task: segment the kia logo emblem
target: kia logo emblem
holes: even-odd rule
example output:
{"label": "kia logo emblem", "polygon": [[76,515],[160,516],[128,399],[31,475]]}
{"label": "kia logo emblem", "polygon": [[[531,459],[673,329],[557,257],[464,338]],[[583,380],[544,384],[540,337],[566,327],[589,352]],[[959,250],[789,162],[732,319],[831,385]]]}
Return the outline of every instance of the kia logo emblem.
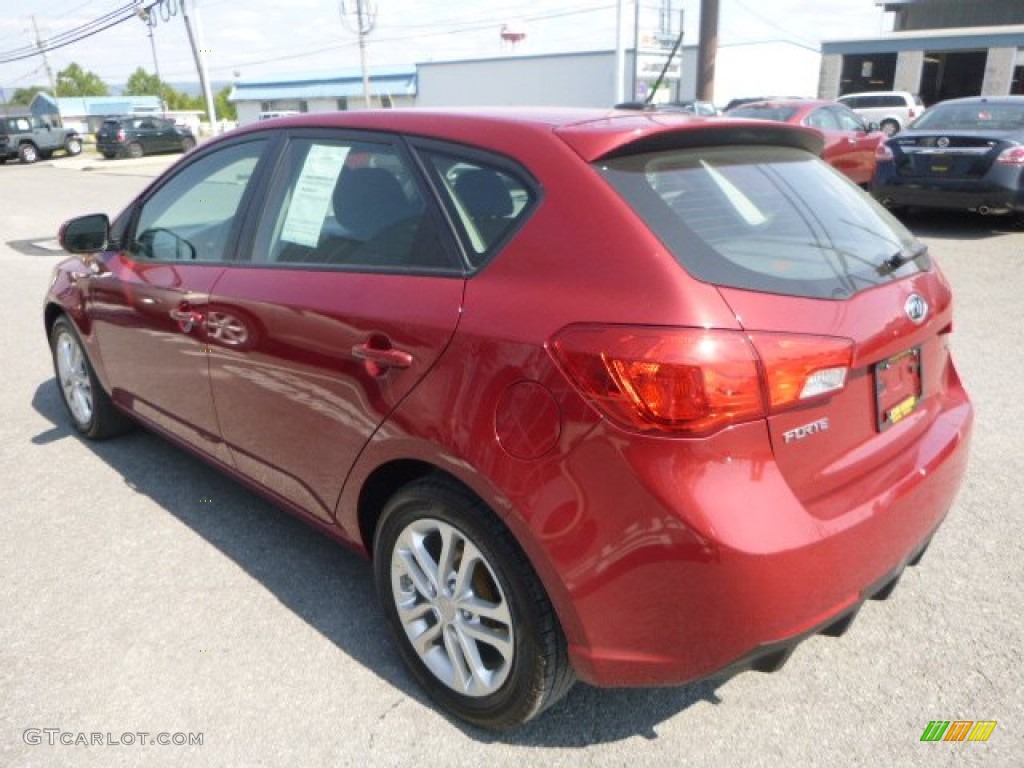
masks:
{"label": "kia logo emblem", "polygon": [[910,295],[907,299],[904,306],[904,310],[908,318],[915,324],[921,324],[926,318],[928,311],[928,305],[924,298],[915,293]]}

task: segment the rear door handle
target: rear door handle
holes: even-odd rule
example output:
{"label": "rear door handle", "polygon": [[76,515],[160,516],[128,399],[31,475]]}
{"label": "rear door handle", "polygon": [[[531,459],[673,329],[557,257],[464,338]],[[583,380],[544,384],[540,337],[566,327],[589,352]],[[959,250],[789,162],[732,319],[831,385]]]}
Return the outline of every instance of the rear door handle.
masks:
{"label": "rear door handle", "polygon": [[388,368],[409,368],[413,361],[413,356],[409,353],[402,350],[390,347],[381,348],[364,343],[352,346],[352,355],[357,359],[364,361],[368,372],[375,376],[382,375]]}

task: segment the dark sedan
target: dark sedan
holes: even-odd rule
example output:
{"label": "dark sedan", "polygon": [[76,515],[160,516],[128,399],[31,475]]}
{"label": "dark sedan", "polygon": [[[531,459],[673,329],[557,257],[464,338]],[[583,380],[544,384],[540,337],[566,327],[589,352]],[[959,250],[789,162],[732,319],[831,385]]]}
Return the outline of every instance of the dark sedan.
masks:
{"label": "dark sedan", "polygon": [[731,117],[763,119],[809,127],[818,130],[826,140],[822,155],[823,159],[856,183],[865,187],[871,180],[875,171],[875,154],[885,138],[876,125],[868,123],[850,109],[836,102],[810,99],[788,99],[748,103],[726,110],[725,115]]}
{"label": "dark sedan", "polygon": [[196,146],[195,136],[188,127],[177,125],[174,121],[154,116],[142,115],[111,117],[105,119],[96,135],[97,150],[108,159],[125,156],[135,158],[148,154],[176,152],[187,152]]}
{"label": "dark sedan", "polygon": [[908,206],[975,211],[982,214],[1015,215],[1024,220],[1024,96],[974,97],[945,101],[930,108],[907,129],[888,140],[879,159],[873,192],[887,207],[896,208]]}

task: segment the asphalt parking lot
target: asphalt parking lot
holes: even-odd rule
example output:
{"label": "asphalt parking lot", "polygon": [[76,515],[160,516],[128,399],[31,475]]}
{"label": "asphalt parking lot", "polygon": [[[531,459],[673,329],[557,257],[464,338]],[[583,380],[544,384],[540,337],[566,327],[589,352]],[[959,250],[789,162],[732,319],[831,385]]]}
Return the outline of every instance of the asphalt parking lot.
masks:
{"label": "asphalt parking lot", "polygon": [[[62,409],[42,328],[41,303],[52,267],[61,258],[52,241],[63,218],[93,211],[115,212],[176,156],[128,161],[78,159],[0,168],[0,267],[5,289],[0,314],[4,377],[0,449],[0,766],[214,765],[219,766],[508,766],[1018,766],[1024,762],[1024,493],[1024,351],[1024,233],[995,218],[921,214],[907,220],[940,260],[957,294],[953,349],[978,411],[970,470],[957,502],[919,567],[909,569],[889,601],[868,603],[843,639],[812,638],[774,675],[747,673],[724,682],[658,690],[598,690],[581,685],[541,719],[509,734],[488,734],[445,719],[417,689],[392,648],[373,595],[369,565],[186,454],[143,430],[107,443],[87,443],[70,434]],[[997,721],[988,742],[920,742],[932,720]]]}

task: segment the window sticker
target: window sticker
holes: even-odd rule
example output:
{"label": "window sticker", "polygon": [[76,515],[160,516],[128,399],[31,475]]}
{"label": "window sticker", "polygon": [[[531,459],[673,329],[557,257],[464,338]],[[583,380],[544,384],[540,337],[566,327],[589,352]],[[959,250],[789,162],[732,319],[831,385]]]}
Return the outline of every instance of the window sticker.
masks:
{"label": "window sticker", "polygon": [[313,145],[309,150],[295,187],[281,235],[282,240],[313,248],[318,247],[321,231],[329,209],[334,189],[350,149],[346,146]]}

